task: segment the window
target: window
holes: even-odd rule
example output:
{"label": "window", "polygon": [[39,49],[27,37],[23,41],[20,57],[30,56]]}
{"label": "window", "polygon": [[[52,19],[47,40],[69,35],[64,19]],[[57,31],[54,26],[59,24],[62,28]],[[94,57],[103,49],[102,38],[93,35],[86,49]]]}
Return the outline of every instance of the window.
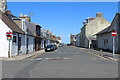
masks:
{"label": "window", "polygon": [[16,36],[13,36],[13,42],[16,43]]}
{"label": "window", "polygon": [[104,45],[107,45],[108,43],[108,39],[104,39]]}
{"label": "window", "polygon": [[39,37],[40,35],[40,27],[36,27],[36,32]]}

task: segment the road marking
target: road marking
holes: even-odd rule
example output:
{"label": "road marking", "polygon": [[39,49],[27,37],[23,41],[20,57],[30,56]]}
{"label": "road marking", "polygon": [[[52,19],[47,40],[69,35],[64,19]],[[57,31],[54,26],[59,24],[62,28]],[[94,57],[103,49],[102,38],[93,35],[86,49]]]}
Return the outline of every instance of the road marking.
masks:
{"label": "road marking", "polygon": [[70,58],[62,58],[65,60],[72,59]]}
{"label": "road marking", "polygon": [[37,58],[34,60],[42,60],[44,58]]}
{"label": "road marking", "polygon": [[72,58],[35,58],[33,59],[29,59],[32,60],[70,60]]}
{"label": "road marking", "polygon": [[49,60],[53,58],[45,58],[45,60]]}

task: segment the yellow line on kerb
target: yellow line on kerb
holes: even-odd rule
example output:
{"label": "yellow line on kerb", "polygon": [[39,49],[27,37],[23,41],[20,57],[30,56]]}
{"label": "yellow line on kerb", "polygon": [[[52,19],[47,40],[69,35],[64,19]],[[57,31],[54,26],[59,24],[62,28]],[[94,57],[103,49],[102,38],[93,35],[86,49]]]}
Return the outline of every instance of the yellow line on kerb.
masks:
{"label": "yellow line on kerb", "polygon": [[106,58],[95,53],[89,52],[87,53],[89,53],[96,56],[104,59],[109,60],[115,61],[115,60],[107,58]]}
{"label": "yellow line on kerb", "polygon": [[[95,53],[93,53],[89,51],[83,50],[86,51],[88,53],[89,53],[98,57],[108,60],[117,61],[109,58],[106,58]],[[76,46],[75,48],[77,48]],[[79,47],[78,49],[80,49]]]}
{"label": "yellow line on kerb", "polygon": [[34,58],[40,55],[36,55],[30,58]]}

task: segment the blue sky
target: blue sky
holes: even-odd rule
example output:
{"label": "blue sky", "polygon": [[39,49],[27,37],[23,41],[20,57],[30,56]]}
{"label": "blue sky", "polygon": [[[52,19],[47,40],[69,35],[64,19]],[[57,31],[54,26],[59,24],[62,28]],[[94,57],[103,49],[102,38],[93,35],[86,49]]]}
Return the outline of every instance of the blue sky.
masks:
{"label": "blue sky", "polygon": [[33,15],[31,17],[33,23],[37,23],[36,22],[41,25],[43,29],[48,29],[53,32],[56,36],[60,36],[61,33],[62,37],[62,41],[65,43],[69,43],[70,39],[70,33],[74,34],[78,34],[80,31],[83,24],[82,22],[85,21],[85,18],[92,17],[96,17],[96,13],[99,12],[103,12],[104,16],[104,18],[108,20],[109,22],[113,22],[112,21],[116,13],[117,11],[118,13],[118,3],[116,2],[8,2],[8,10],[11,10],[12,12],[12,14],[17,15],[15,16],[19,17],[20,13],[26,14],[33,13]]}

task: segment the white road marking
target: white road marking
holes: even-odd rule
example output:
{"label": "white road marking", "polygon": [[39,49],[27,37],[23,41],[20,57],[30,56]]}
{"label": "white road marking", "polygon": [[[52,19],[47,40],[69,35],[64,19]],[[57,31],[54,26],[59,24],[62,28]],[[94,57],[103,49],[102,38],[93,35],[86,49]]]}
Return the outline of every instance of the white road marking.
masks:
{"label": "white road marking", "polygon": [[42,60],[44,58],[37,58],[34,60]]}
{"label": "white road marking", "polygon": [[45,58],[45,60],[49,60],[54,58]]}
{"label": "white road marking", "polygon": [[29,59],[32,60],[68,60],[72,58],[35,58],[33,59]]}

